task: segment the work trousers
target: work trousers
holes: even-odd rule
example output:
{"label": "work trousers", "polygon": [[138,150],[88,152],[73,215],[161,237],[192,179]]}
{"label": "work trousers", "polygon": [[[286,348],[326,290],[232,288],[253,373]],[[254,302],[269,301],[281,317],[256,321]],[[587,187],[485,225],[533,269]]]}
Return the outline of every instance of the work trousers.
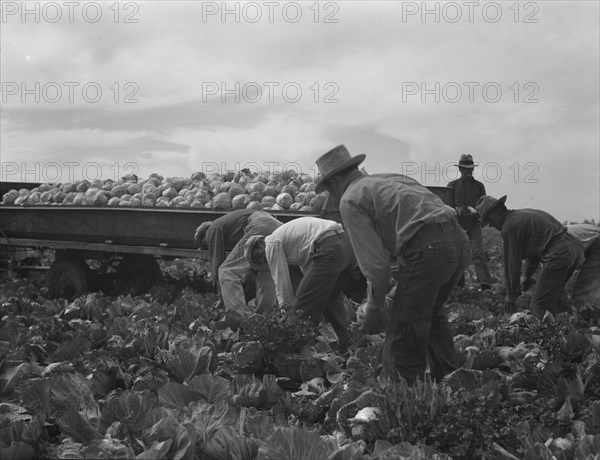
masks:
{"label": "work trousers", "polygon": [[582,305],[587,304],[596,305],[600,305],[600,237],[585,251],[585,260],[576,278],[572,288],[572,298],[576,305]]}
{"label": "work trousers", "polygon": [[474,266],[478,281],[481,287],[485,285],[490,286],[491,284],[491,278],[490,271],[483,248],[483,239],[481,226],[477,224],[467,232],[470,244],[470,259]]}
{"label": "work trousers", "polygon": [[[474,266],[478,282],[482,287],[484,286],[491,287],[491,276],[489,266],[487,262],[483,246],[483,241],[482,230],[479,222],[477,222],[464,229],[468,237],[470,245],[470,261]],[[464,272],[457,285],[461,287],[465,286]]]}
{"label": "work trousers", "polygon": [[394,379],[399,374],[409,382],[424,377],[429,354],[429,361],[432,377],[438,380],[448,373],[456,369],[454,344],[447,317],[442,308],[469,262],[469,243],[466,234],[454,219],[441,224],[427,224],[404,247],[401,255],[405,265],[398,275],[398,282],[385,340],[383,378]]}
{"label": "work trousers", "polygon": [[317,326],[322,318],[331,324],[338,337],[340,349],[345,350],[349,344],[348,321],[348,316],[344,302],[343,289],[356,266],[356,260],[349,237],[344,231],[324,238],[315,242],[308,267],[305,271],[292,304],[292,318],[297,319],[308,320]]}
{"label": "work trousers", "polygon": [[555,237],[549,244],[541,261],[542,265],[537,280],[533,289],[530,304],[530,310],[537,318],[542,318],[547,310],[553,313],[557,313],[564,286],[575,270],[581,263],[583,256],[583,249],[580,243],[572,236],[566,233],[564,233]]}
{"label": "work trousers", "polygon": [[[235,310],[244,315],[248,315],[252,313],[245,300],[243,285],[246,274],[252,269],[244,256],[244,247],[249,237],[254,235],[267,236],[280,226],[280,222],[267,212],[258,211],[249,216],[244,235],[232,250],[218,270],[219,280],[223,302],[226,310]],[[259,271],[256,275],[256,305],[258,313],[269,311],[277,304],[275,285],[268,268]]]}

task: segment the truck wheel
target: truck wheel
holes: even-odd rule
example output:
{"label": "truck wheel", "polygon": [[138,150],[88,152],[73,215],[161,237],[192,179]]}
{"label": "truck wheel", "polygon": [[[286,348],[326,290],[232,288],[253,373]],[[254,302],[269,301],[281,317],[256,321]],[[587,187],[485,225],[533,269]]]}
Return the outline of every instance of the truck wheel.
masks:
{"label": "truck wheel", "polygon": [[128,285],[128,289],[137,295],[147,291],[152,287],[155,282],[159,280],[162,275],[161,270],[156,260],[151,256],[139,256],[127,256],[121,261],[117,267],[117,272],[123,276],[122,282]]}
{"label": "truck wheel", "polygon": [[64,297],[70,300],[80,296],[91,288],[92,282],[92,273],[85,261],[78,258],[63,259],[55,260],[46,274],[46,282],[50,292],[53,297]]}

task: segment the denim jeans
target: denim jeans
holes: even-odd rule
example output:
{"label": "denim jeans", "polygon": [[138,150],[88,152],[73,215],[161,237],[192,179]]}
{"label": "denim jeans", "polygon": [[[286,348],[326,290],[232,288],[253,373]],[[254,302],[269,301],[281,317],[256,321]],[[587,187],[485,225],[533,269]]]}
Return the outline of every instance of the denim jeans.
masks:
{"label": "denim jeans", "polygon": [[546,251],[542,259],[542,265],[535,285],[533,289],[532,296],[530,303],[530,309],[533,314],[539,318],[543,317],[546,310],[556,313],[564,286],[568,280],[572,275],[583,257],[583,248],[575,238],[568,234],[564,233],[553,240],[546,249]]}
{"label": "denim jeans", "polygon": [[585,260],[581,268],[573,285],[572,292],[572,299],[577,305],[590,304],[600,304],[600,237],[585,251]]}
{"label": "denim jeans", "polygon": [[[243,286],[243,282],[246,275],[251,268],[248,262],[244,257],[244,246],[250,236],[255,235],[268,236],[277,228],[283,224],[268,213],[263,211],[258,211],[249,216],[244,235],[227,257],[218,270],[219,281],[224,305],[226,310],[234,309],[247,316],[251,311],[246,304]],[[258,312],[265,312],[277,305],[275,286],[269,270],[265,269],[258,272],[256,279],[256,304]]]}
{"label": "denim jeans", "polygon": [[399,374],[410,382],[424,377],[429,355],[429,361],[432,377],[439,380],[448,373],[456,369],[454,343],[446,315],[442,308],[462,274],[469,261],[469,244],[466,234],[455,220],[442,224],[428,224],[412,239],[404,246],[402,254],[405,265],[398,275],[397,291],[394,300],[384,346],[383,378],[394,379]]}
{"label": "denim jeans", "polygon": [[356,266],[356,261],[350,240],[347,233],[335,234],[315,243],[309,266],[304,273],[292,305],[292,317],[312,321],[316,326],[320,321],[322,317],[331,324],[338,337],[341,350],[348,345],[348,317],[343,296],[343,288]]}
{"label": "denim jeans", "polygon": [[471,251],[471,260],[474,266],[478,281],[481,286],[485,285],[489,286],[492,284],[490,271],[483,248],[483,239],[481,226],[478,224],[467,233],[469,239]]}

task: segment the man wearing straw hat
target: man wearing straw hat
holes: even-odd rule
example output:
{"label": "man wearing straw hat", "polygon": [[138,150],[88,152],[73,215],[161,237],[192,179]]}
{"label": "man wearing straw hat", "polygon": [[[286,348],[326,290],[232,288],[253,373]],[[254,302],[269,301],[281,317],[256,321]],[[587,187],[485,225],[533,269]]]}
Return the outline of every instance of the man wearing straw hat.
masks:
{"label": "man wearing straw hat", "polygon": [[[468,239],[456,219],[454,210],[443,203],[441,199],[412,178],[397,174],[365,175],[357,167],[365,159],[365,155],[351,156],[345,146],[341,145],[322,155],[316,162],[321,176],[316,192],[327,190],[334,202],[338,202],[344,226],[349,235],[360,268],[367,279],[367,300],[364,306],[365,315],[363,328],[367,333],[386,332],[383,377],[393,379],[399,374],[410,382],[424,378],[428,360],[433,378],[438,379],[455,369],[453,338],[442,306],[461,276],[468,262]],[[397,278],[397,290],[388,320],[384,308],[390,273],[390,255],[402,257],[404,265]]]}
{"label": "man wearing straw hat", "polygon": [[[505,305],[508,311],[514,312],[516,299],[520,293],[529,289],[533,285],[532,277],[541,261],[542,266],[533,290],[530,305],[530,311],[541,320],[548,309],[552,314],[565,307],[560,305],[561,294],[564,298],[564,286],[573,273],[583,263],[583,247],[572,235],[568,234],[566,228],[552,216],[544,211],[533,209],[508,210],[505,205],[506,195],[498,199],[485,195],[479,199],[476,208],[481,217],[481,226],[489,225],[502,232],[503,244],[503,259],[506,289]],[[522,277],[521,275],[522,260],[526,261]]]}
{"label": "man wearing straw hat", "polygon": [[[472,155],[468,154],[461,154],[458,164],[455,164],[459,169],[461,177],[448,183],[448,187],[453,187],[455,194],[455,206],[457,213],[459,223],[466,232],[470,242],[471,248],[471,257],[480,287],[481,291],[485,291],[491,289],[491,277],[489,267],[483,249],[483,239],[481,226],[479,220],[479,216],[476,211],[475,207],[480,197],[486,194],[485,187],[483,183],[474,179],[473,174],[474,169],[478,164],[474,163]],[[459,282],[459,286],[464,286],[464,274]]]}

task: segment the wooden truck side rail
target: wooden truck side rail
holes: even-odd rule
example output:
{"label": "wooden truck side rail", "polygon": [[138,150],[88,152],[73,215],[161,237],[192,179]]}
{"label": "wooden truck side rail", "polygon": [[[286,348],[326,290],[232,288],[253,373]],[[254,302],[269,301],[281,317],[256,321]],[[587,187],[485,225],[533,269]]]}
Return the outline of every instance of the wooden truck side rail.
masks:
{"label": "wooden truck side rail", "polygon": [[122,256],[127,254],[150,255],[157,259],[162,258],[168,259],[177,258],[196,258],[208,260],[208,251],[200,249],[189,249],[136,245],[122,245],[114,244],[110,241],[103,243],[88,243],[76,241],[63,241],[36,239],[20,238],[10,238],[0,237],[0,245],[20,247],[36,250],[43,250],[48,249],[62,251],[65,255],[70,253],[79,255],[87,259],[92,259],[96,258],[101,254],[117,256]]}
{"label": "wooden truck side rail", "polygon": [[[178,256],[198,257],[193,237],[197,228],[201,223],[214,220],[227,214],[228,211],[190,208],[132,207],[34,206],[26,207],[16,206],[0,206],[0,235],[4,244],[29,243],[39,247],[49,247],[53,242],[66,243],[96,251],[103,250],[114,253],[117,246],[121,252],[138,252],[137,247],[154,248],[154,254],[158,256]],[[285,222],[302,216],[319,216],[311,213],[281,211],[271,213],[279,220]]]}

